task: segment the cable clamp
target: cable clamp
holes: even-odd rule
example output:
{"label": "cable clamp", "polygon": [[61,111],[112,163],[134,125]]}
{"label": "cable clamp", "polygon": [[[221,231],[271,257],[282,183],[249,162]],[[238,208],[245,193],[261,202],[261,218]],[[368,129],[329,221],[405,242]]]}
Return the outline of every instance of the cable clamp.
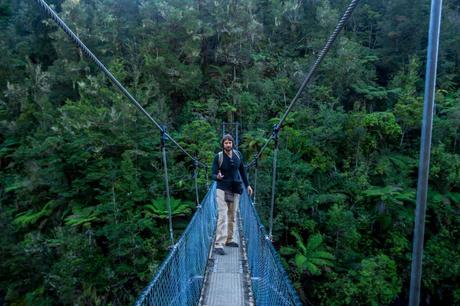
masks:
{"label": "cable clamp", "polygon": [[276,123],[273,127],[272,136],[275,140],[276,142],[279,138],[279,133],[281,128],[282,127],[277,124]]}
{"label": "cable clamp", "polygon": [[257,169],[258,165],[258,154],[254,154],[254,165]]}

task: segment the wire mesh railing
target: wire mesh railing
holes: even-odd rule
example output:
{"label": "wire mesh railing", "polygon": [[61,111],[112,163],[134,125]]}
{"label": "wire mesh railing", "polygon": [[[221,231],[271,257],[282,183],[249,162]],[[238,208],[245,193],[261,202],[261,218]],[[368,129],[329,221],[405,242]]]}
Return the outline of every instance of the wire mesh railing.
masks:
{"label": "wire mesh railing", "polygon": [[252,287],[256,305],[260,306],[287,305],[302,305],[302,304],[293,286],[270,239],[266,232],[256,211],[247,193],[245,191],[240,200],[240,213],[243,224],[244,239],[246,239],[248,263],[252,280]]}
{"label": "wire mesh railing", "polygon": [[175,305],[179,306],[190,305],[197,305],[200,297],[208,256],[215,232],[217,217],[217,212],[215,204],[216,192],[216,184],[214,183],[198,208],[187,227],[162,264],[154,278],[143,291],[135,303],[136,306],[145,305]]}

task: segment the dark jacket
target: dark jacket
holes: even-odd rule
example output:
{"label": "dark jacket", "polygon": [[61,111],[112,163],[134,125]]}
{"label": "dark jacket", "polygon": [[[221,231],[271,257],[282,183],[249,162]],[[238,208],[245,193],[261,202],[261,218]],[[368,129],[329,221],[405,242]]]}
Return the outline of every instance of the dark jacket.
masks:
{"label": "dark jacket", "polygon": [[[217,188],[225,191],[229,191],[240,194],[242,193],[242,189],[243,187],[241,183],[243,182],[245,187],[249,186],[247,176],[245,171],[243,158],[242,154],[238,151],[240,158],[233,152],[231,160],[224,151],[223,156],[223,161],[221,167],[219,168],[219,154],[216,154],[213,162],[212,169],[212,179],[217,181]],[[221,181],[217,179],[217,176],[219,169],[224,177]]]}

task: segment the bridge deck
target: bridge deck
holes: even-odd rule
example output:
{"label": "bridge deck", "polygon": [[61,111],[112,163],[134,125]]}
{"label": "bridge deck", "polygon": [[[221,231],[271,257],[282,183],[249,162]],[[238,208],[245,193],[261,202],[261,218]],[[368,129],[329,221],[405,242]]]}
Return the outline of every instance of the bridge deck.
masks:
{"label": "bridge deck", "polygon": [[200,303],[201,306],[247,306],[254,305],[252,297],[252,293],[250,287],[250,278],[247,270],[245,249],[243,239],[240,239],[241,225],[241,220],[238,227],[239,229],[235,234],[235,241],[239,243],[240,247],[225,247],[226,255],[217,255],[213,251],[208,261],[207,273]]}

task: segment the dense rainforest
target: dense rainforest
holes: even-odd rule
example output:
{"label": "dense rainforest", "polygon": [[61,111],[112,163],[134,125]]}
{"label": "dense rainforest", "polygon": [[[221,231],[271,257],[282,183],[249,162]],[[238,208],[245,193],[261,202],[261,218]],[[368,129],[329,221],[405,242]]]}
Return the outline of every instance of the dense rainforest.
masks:
{"label": "dense rainforest", "polygon": [[[0,305],[130,305],[153,276],[168,251],[169,237],[159,131],[136,109],[31,0],[0,0],[0,237]],[[408,300],[430,2],[426,0],[362,1],[281,129],[273,241],[304,305],[406,305]],[[222,122],[240,122],[240,148],[247,161],[260,149],[296,92],[348,3],[343,0],[49,0],[60,16],[143,105],[183,147],[209,165],[218,148]],[[421,305],[460,305],[460,0],[444,0],[443,5],[425,239]],[[168,142],[168,158],[175,236],[183,231],[195,208],[192,162]],[[272,143],[259,161],[256,207],[264,223],[268,220],[271,192]],[[206,193],[206,174],[202,168],[199,173],[200,197]]]}

